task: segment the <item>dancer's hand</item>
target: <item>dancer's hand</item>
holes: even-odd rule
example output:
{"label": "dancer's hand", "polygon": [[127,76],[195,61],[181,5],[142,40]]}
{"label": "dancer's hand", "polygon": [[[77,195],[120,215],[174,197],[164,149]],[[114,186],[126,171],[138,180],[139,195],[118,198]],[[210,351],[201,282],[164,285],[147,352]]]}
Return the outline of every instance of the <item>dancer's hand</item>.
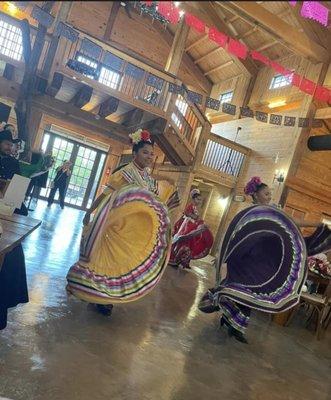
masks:
{"label": "dancer's hand", "polygon": [[90,220],[90,218],[91,214],[88,212],[86,212],[83,220],[83,225],[85,226],[89,224]]}

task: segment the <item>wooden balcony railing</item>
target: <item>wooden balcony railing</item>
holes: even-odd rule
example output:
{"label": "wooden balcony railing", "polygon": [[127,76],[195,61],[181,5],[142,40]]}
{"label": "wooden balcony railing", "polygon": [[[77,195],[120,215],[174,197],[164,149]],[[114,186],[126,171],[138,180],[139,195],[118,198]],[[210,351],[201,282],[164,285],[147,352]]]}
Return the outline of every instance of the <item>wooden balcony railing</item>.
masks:
{"label": "wooden balcony railing", "polygon": [[220,174],[224,176],[233,177],[235,181],[240,176],[245,161],[250,152],[250,149],[214,134],[210,133],[204,137],[204,150],[198,168],[216,174]]}
{"label": "wooden balcony railing", "polygon": [[[203,128],[208,122],[197,106],[189,101],[185,93],[181,94],[174,93],[171,89],[172,85],[182,85],[176,77],[161,70],[94,37],[75,28],[79,35],[78,40],[73,43],[65,39],[61,40],[59,49],[61,56],[55,57],[54,67],[52,71],[59,72],[71,79],[73,78],[92,86],[94,90],[114,97],[135,107],[140,108],[157,116],[166,119],[171,127],[174,134],[178,136],[190,152],[194,156],[199,139]],[[43,72],[52,35],[47,33],[38,68],[39,73]],[[0,59],[24,70],[24,58],[17,59],[1,53],[0,47]],[[20,22],[15,18],[0,12],[0,20],[20,29]],[[31,27],[31,41],[34,42],[37,28]]]}

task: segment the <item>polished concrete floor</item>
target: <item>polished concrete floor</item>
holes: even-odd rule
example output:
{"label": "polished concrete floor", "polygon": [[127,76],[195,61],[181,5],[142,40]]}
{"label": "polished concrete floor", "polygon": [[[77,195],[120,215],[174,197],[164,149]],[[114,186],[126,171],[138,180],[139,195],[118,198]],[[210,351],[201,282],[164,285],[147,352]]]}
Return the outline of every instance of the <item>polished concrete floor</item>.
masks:
{"label": "polished concrete floor", "polygon": [[329,332],[319,343],[310,331],[305,329],[300,314],[289,328],[283,328],[270,322],[267,316],[254,314],[248,334],[249,345],[242,344],[227,336],[226,332],[217,330],[217,316],[202,314],[197,309],[197,302],[213,278],[212,267],[197,266],[190,272],[176,271],[169,268],[158,288],[150,295],[138,302],[115,307],[111,318],[100,316],[89,306],[65,295],[65,278],[67,270],[77,257],[82,216],[79,211],[67,208],[62,211],[57,204],[48,210],[41,201],[32,216],[43,220],[42,227],[31,235],[24,245],[27,264],[30,303],[10,311],[8,328],[0,333],[0,396],[14,400],[177,400],[219,399],[232,400],[330,400],[331,388],[331,337]]}

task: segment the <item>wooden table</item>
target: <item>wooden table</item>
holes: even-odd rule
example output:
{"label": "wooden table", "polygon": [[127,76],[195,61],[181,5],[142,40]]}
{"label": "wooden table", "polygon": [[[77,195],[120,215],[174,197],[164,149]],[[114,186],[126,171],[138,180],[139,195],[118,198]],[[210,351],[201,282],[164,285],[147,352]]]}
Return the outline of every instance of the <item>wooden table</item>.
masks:
{"label": "wooden table", "polygon": [[[328,286],[331,285],[331,277],[324,277],[320,275],[309,270],[308,269],[308,273],[307,280],[310,280],[319,285],[325,286],[325,288],[322,293],[323,294],[328,290]],[[287,310],[289,311],[282,312],[274,315],[273,317],[273,321],[279,325],[284,326],[287,322],[292,311],[293,310]]]}
{"label": "wooden table", "polygon": [[41,225],[41,221],[36,219],[20,215],[14,214],[11,216],[0,214],[0,222],[3,229],[3,233],[0,238],[0,269],[1,269],[5,255],[9,252],[19,244],[29,235],[36,229]]}

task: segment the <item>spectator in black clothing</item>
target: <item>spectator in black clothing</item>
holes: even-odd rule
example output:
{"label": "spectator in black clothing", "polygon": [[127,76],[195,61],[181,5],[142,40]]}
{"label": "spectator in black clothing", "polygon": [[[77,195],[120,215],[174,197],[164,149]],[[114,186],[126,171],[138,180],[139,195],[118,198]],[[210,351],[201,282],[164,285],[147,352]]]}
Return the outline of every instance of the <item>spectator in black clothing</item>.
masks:
{"label": "spectator in black clothing", "polygon": [[[7,312],[8,308],[14,307],[21,303],[27,303],[29,300],[26,278],[25,261],[22,245],[20,244],[5,255],[3,263],[0,269],[0,330],[5,328],[7,324]],[[10,180],[16,174],[20,174],[19,162],[12,155],[12,148],[15,142],[10,131],[6,130],[0,132],[0,178],[3,179]],[[16,209],[15,213],[23,215],[28,215],[27,210],[23,203],[20,209]]]}
{"label": "spectator in black clothing", "polygon": [[68,178],[70,177],[71,173],[72,162],[70,161],[64,161],[64,162],[61,166],[57,168],[56,173],[49,196],[48,201],[48,206],[52,206],[56,192],[59,190],[59,197],[60,205],[62,209],[64,208],[64,204],[65,194],[67,188],[68,182]]}

